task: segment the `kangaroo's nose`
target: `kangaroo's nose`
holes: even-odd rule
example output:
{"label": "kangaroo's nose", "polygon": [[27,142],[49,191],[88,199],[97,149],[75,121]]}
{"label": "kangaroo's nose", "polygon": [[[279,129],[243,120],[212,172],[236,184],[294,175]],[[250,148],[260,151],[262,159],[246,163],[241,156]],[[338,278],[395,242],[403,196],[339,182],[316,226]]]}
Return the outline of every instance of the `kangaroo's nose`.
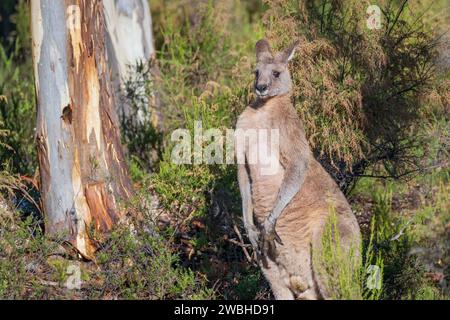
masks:
{"label": "kangaroo's nose", "polygon": [[268,86],[267,84],[260,84],[256,85],[256,89],[260,92],[263,92],[267,90]]}

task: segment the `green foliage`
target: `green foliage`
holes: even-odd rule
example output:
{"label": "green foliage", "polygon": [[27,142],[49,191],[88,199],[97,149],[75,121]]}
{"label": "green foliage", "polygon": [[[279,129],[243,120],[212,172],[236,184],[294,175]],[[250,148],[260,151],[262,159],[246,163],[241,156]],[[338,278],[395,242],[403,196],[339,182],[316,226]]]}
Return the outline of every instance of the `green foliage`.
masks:
{"label": "green foliage", "polygon": [[[122,225],[116,228],[98,253],[95,267],[57,255],[58,239],[51,241],[44,237],[40,225],[29,217],[23,221],[16,213],[12,214],[2,207],[0,213],[0,299],[40,299],[47,298],[70,299],[74,296],[86,299],[98,299],[106,296],[125,299],[208,299],[213,297],[213,292],[205,287],[204,281],[192,271],[181,267],[178,256],[173,253],[166,240],[158,236],[151,230],[152,226],[147,221],[145,226]],[[77,292],[65,288],[70,275],[69,267],[74,265],[80,266],[81,270],[82,290]]]}
{"label": "green foliage", "polygon": [[153,60],[147,62],[138,61],[135,65],[129,66],[129,76],[125,81],[123,90],[123,94],[119,95],[121,99],[119,103],[123,104],[118,116],[120,121],[122,138],[123,142],[127,147],[129,156],[133,158],[134,163],[147,170],[155,169],[161,156],[162,138],[161,133],[158,126],[161,120],[159,112],[160,104],[159,98],[157,94],[159,90],[153,79],[156,75],[156,67]]}
{"label": "green foliage", "polygon": [[363,273],[362,293],[363,299],[368,300],[377,300],[380,298],[383,288],[383,281],[384,263],[380,253],[375,254],[374,250],[375,224],[375,219],[372,219],[370,233],[368,241],[363,240],[362,244],[363,254],[363,261],[364,261],[362,273]]}
{"label": "green foliage", "polygon": [[0,121],[2,128],[8,129],[8,134],[4,142],[8,147],[4,145],[0,145],[0,163],[11,162],[11,168],[15,173],[28,174],[33,174],[35,170],[37,163],[34,141],[35,117],[35,95],[32,70],[31,49],[28,26],[29,16],[29,11],[26,1],[20,1],[17,5],[17,13],[13,15],[12,19],[16,27],[13,42],[0,42]]}
{"label": "green foliage", "polygon": [[[376,265],[380,266],[380,261],[383,268],[383,285],[380,298],[385,299],[444,299],[445,295],[437,284],[430,282],[425,273],[435,271],[428,266],[436,261],[433,247],[442,244],[448,252],[448,241],[444,240],[448,237],[445,230],[445,219],[449,217],[448,212],[448,173],[432,172],[426,175],[431,181],[422,184],[425,189],[429,185],[434,191],[429,196],[424,189],[424,197],[430,197],[428,201],[423,202],[416,208],[411,209],[410,213],[406,215],[396,211],[392,208],[401,200],[411,196],[409,187],[403,182],[388,182],[383,184],[372,180],[360,181],[364,188],[358,189],[357,193],[364,192],[372,197],[372,210],[371,237],[364,240],[370,250],[365,248],[366,261],[379,260]],[[439,254],[446,255],[445,251]],[[448,261],[442,263],[448,264]]]}
{"label": "green foliage", "polygon": [[11,213],[9,208],[2,203],[0,210],[0,299],[17,299],[45,297],[49,290],[44,286],[42,281],[39,277],[40,268],[45,268],[45,260],[47,255],[55,249],[55,243],[50,242],[44,238],[40,226],[30,217],[22,221],[16,213]]}
{"label": "green foliage", "polygon": [[424,283],[418,290],[414,295],[410,295],[407,299],[414,300],[449,300],[449,298],[444,295],[434,284],[430,283]]}
{"label": "green foliage", "polygon": [[338,221],[335,209],[330,207],[330,214],[327,220],[322,237],[321,247],[317,250],[313,250],[313,259],[314,269],[317,273],[318,278],[326,289],[327,293],[331,299],[346,300],[357,300],[362,299],[362,279],[361,281],[362,271],[360,250],[358,241],[354,241],[348,248],[346,243],[348,239],[342,239],[338,225]]}
{"label": "green foliage", "polygon": [[212,175],[205,167],[199,166],[181,166],[173,164],[169,160],[161,162],[160,170],[154,181],[155,190],[160,196],[161,204],[167,208],[171,208],[174,214],[178,210],[187,209],[195,215],[204,215],[206,212],[206,201],[205,194],[207,186],[211,185]]}
{"label": "green foliage", "polygon": [[376,252],[375,239],[378,235],[375,231],[375,219],[372,220],[370,233],[367,240],[363,240],[361,244],[356,241],[349,243],[349,239],[342,239],[338,225],[336,213],[334,208],[330,208],[331,213],[327,220],[325,228],[321,240],[321,247],[313,252],[313,261],[315,270],[330,299],[345,300],[376,300],[380,298],[383,291],[384,261],[380,253]]}
{"label": "green foliage", "polygon": [[375,232],[376,232],[375,243],[377,250],[383,258],[384,266],[384,283],[383,298],[388,299],[399,299],[415,292],[420,286],[424,271],[418,262],[416,257],[409,254],[413,244],[413,235],[408,231],[409,226],[407,222],[398,217],[392,213],[392,194],[388,187],[386,190],[380,190],[374,194],[375,210],[374,212],[376,221]]}
{"label": "green foliage", "polygon": [[114,231],[99,253],[99,265],[102,271],[99,275],[103,283],[101,291],[92,292],[92,297],[100,297],[106,294],[116,295],[121,298],[126,299],[204,299],[213,297],[211,290],[204,289],[203,284],[192,271],[179,266],[179,258],[173,254],[166,241],[147,229],[141,227],[130,230],[130,226],[121,226]]}
{"label": "green foliage", "polygon": [[253,271],[252,273],[244,274],[241,279],[237,283],[234,290],[236,295],[239,299],[246,300],[250,300],[255,298],[260,293],[261,289],[261,285],[263,276],[260,271]]}

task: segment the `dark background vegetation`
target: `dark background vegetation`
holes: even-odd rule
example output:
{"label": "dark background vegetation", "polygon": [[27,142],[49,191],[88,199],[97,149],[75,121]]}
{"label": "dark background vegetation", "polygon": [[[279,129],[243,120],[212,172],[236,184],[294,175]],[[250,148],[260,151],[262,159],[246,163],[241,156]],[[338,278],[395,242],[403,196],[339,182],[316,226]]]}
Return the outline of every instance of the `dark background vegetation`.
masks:
{"label": "dark background vegetation", "polygon": [[[158,90],[163,108],[164,127],[159,131],[148,122],[136,127],[123,122],[124,142],[127,148],[130,170],[138,195],[127,204],[131,218],[116,229],[105,242],[94,262],[81,262],[64,250],[58,240],[43,237],[43,217],[39,208],[38,173],[34,142],[35,102],[28,23],[29,15],[27,1],[6,0],[0,9],[0,151],[2,200],[0,204],[0,298],[40,299],[45,298],[159,299],[182,298],[271,299],[270,291],[254,261],[242,227],[240,201],[234,166],[221,165],[174,165],[170,160],[172,130],[181,127],[193,129],[194,121],[202,120],[204,128],[232,128],[238,115],[253,98],[252,88],[255,41],[266,36],[277,50],[297,39],[301,41],[300,49],[291,66],[294,82],[293,101],[306,128],[308,139],[317,157],[348,196],[363,231],[364,245],[364,265],[377,264],[383,271],[382,291],[366,292],[364,276],[359,284],[366,299],[448,299],[450,231],[448,155],[449,147],[449,1],[378,1],[383,13],[381,30],[369,30],[365,24],[369,2],[329,0],[301,1],[288,0],[208,1],[150,1],[161,80],[152,82],[147,66],[135,66],[135,74],[127,83],[127,96],[137,109],[147,97],[137,96],[133,89],[136,81],[144,81],[150,91]],[[81,266],[83,283],[81,290],[68,290],[64,285],[70,275],[67,271],[72,264]]]}

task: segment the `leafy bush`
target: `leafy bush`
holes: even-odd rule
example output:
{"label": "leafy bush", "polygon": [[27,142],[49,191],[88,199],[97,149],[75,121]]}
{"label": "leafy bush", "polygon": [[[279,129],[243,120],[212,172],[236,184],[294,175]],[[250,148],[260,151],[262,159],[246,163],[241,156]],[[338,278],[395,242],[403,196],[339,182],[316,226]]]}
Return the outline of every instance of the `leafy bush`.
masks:
{"label": "leafy bush", "polygon": [[266,0],[268,8],[264,20],[267,35],[277,50],[297,39],[301,40],[300,51],[292,66],[294,83],[294,99],[301,118],[304,122],[309,140],[318,158],[339,183],[342,190],[349,190],[359,175],[364,174],[367,168],[380,164],[389,177],[400,177],[416,169],[418,164],[412,150],[419,141],[417,133],[421,107],[420,100],[421,93],[428,88],[434,76],[434,61],[437,43],[432,32],[407,10],[406,1],[399,5],[394,1],[382,1],[382,30],[369,30],[366,26],[366,10],[371,3],[364,1],[323,0],[303,2],[287,0]]}
{"label": "leafy bush", "polygon": [[99,298],[105,295],[126,299],[207,299],[213,296],[212,291],[204,288],[204,282],[190,270],[181,268],[178,256],[173,254],[166,240],[158,236],[140,224],[139,227],[121,226],[113,232],[98,254],[98,261],[101,271],[97,276],[102,284],[102,290],[94,290],[89,295],[94,298]]}
{"label": "leafy bush", "polygon": [[[146,219],[145,225],[135,220],[130,224],[118,226],[111,235],[97,254],[97,262],[81,262],[65,253],[60,240],[44,238],[40,224],[30,216],[24,220],[18,213],[5,206],[3,202],[0,208],[0,299],[70,299],[74,298],[91,299],[107,298],[126,299],[207,299],[213,297],[213,292],[205,287],[204,280],[192,271],[181,266],[178,256],[173,254],[168,242],[154,233],[150,220]],[[80,268],[81,288],[74,290],[67,288],[67,282],[72,274],[71,265]]]}
{"label": "leafy bush", "polygon": [[29,10],[26,1],[19,1],[16,7],[17,11],[12,17],[16,29],[12,35],[13,42],[5,41],[0,42],[0,122],[3,128],[9,131],[4,143],[10,147],[0,146],[0,164],[11,163],[10,167],[15,173],[28,174],[34,174],[37,165],[37,161],[34,143],[35,117],[35,95],[32,70],[31,51],[31,43],[28,30]]}
{"label": "leafy bush", "polygon": [[[410,198],[416,196],[414,190],[417,186],[417,180],[408,185],[401,182],[392,182],[382,183],[369,180],[359,182],[356,190],[358,194],[366,193],[369,198],[364,198],[371,211],[372,228],[369,237],[368,232],[364,232],[364,241],[366,261],[379,260],[374,265],[383,266],[383,281],[382,290],[379,297],[383,299],[441,299],[445,298],[445,285],[430,281],[430,275],[439,275],[442,268],[435,268],[434,265],[438,260],[443,266],[448,265],[448,259],[444,262],[448,246],[447,235],[443,228],[437,227],[445,225],[445,218],[448,214],[448,200],[445,196],[448,185],[448,173],[431,172],[427,178],[428,182],[421,182],[423,199],[427,200],[411,200]],[[368,190],[364,191],[360,188],[363,183]],[[435,191],[426,191],[428,186]]]}

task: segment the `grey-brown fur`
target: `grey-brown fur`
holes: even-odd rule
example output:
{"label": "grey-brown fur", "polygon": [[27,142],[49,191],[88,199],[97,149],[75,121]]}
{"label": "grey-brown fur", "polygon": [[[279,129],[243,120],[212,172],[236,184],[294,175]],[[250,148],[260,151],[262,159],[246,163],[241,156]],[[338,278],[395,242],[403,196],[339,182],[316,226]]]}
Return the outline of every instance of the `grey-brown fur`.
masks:
{"label": "grey-brown fur", "polygon": [[[250,241],[258,253],[258,261],[271,287],[276,299],[316,299],[328,297],[326,286],[314,268],[311,251],[320,250],[322,234],[332,205],[335,208],[342,245],[344,249],[359,243],[360,233],[357,222],[346,199],[334,181],[313,156],[309,147],[302,124],[291,102],[290,93],[292,82],[288,67],[288,62],[295,52],[296,44],[277,54],[273,54],[267,41],[261,39],[256,45],[257,62],[255,76],[256,101],[245,109],[238,119],[236,129],[279,129],[280,152],[279,157],[279,166],[273,175],[261,175],[261,163],[247,163],[238,165],[238,178],[242,199],[244,224]],[[237,148],[237,156],[248,160],[249,145],[245,145],[241,151]]]}

